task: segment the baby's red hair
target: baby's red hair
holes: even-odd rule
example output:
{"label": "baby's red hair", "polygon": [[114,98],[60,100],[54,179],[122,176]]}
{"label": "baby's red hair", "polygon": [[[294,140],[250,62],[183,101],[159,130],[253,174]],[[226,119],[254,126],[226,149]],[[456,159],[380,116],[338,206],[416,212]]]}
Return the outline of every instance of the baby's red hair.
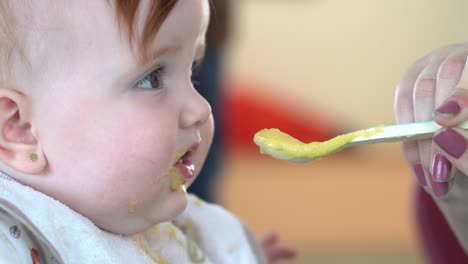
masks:
{"label": "baby's red hair", "polygon": [[[123,34],[128,40],[136,55],[144,61],[148,59],[149,53],[149,48],[159,29],[179,0],[152,0],[147,2],[138,0],[108,0],[109,6],[115,9],[117,23]],[[12,57],[17,56],[27,64],[27,59],[23,52],[20,39],[18,37],[15,26],[17,22],[11,12],[13,2],[0,0],[0,65],[8,71]],[[144,26],[141,32],[136,33],[136,24],[139,19],[144,19]],[[2,80],[6,72],[0,71],[0,80]],[[142,18],[137,17],[141,14],[146,14],[146,17]],[[141,8],[147,9],[142,12]],[[143,3],[150,3],[144,6]]]}
{"label": "baby's red hair", "polygon": [[135,33],[135,23],[137,19],[138,11],[141,1],[139,0],[115,0],[115,6],[117,14],[117,20],[120,27],[127,33],[128,39],[132,45],[135,41],[139,46],[140,54],[144,60],[148,58],[148,50],[151,43],[158,31],[164,21],[177,3],[179,0],[163,0],[151,1],[150,6],[144,8],[148,9],[145,25],[143,29],[142,36],[138,38]]}

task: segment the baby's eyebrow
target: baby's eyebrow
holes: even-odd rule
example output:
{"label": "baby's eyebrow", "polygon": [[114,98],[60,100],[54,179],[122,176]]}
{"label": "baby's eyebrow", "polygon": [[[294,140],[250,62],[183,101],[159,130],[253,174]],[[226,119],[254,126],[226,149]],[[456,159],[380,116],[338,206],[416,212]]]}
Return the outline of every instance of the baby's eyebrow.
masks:
{"label": "baby's eyebrow", "polygon": [[156,50],[152,56],[150,57],[153,59],[160,57],[164,55],[170,54],[174,54],[180,51],[181,50],[181,46],[177,45],[172,45],[170,46],[163,47],[161,48]]}
{"label": "baby's eyebrow", "polygon": [[[151,62],[164,55],[171,54],[175,54],[182,50],[182,46],[178,45],[172,45],[168,46],[164,46],[152,52],[145,58],[143,60],[140,64],[145,65]],[[195,58],[196,60],[200,60],[204,57],[206,45],[204,43],[200,43],[202,44],[197,45],[195,52]]]}
{"label": "baby's eyebrow", "polygon": [[171,45],[169,46],[164,46],[155,50],[154,52],[148,52],[150,53],[146,55],[140,63],[141,65],[145,65],[151,62],[164,55],[171,54],[175,54],[179,52],[182,48],[180,45]]}

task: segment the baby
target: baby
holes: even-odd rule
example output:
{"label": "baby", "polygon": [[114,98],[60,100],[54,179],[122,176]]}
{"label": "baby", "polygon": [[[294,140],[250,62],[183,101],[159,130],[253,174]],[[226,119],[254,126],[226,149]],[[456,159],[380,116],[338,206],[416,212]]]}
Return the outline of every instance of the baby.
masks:
{"label": "baby", "polygon": [[270,237],[269,249],[259,247],[252,235],[238,219],[220,207],[207,204],[186,193],[186,187],[193,182],[208,152],[213,130],[210,106],[193,88],[191,81],[192,65],[203,58],[205,33],[209,15],[209,0],[110,1],[84,0],[77,1],[11,0],[0,2],[0,166],[2,172],[0,182],[0,212],[1,218],[0,263],[98,263],[265,263],[275,246]]}

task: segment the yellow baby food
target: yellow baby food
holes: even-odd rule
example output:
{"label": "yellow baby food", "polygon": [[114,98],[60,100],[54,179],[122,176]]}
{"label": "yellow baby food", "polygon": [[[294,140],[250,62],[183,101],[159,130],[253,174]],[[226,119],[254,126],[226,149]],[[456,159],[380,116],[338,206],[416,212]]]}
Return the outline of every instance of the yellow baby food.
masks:
{"label": "yellow baby food", "polygon": [[[170,179],[170,187],[171,191],[175,191],[179,189],[184,183],[185,185],[185,181],[178,171],[175,167],[172,167],[168,173],[169,173]],[[178,161],[187,151],[188,150],[184,150],[182,151],[178,151],[176,154],[175,161]]]}
{"label": "yellow baby food", "polygon": [[264,129],[257,132],[254,137],[254,141],[260,148],[260,153],[270,155],[275,158],[284,160],[288,160],[298,162],[305,162],[322,158],[342,149],[343,146],[358,137],[369,137],[380,133],[384,130],[383,126],[379,126],[372,128],[353,132],[341,135],[324,142],[318,142],[304,143],[285,133],[276,128],[270,129]]}
{"label": "yellow baby food", "polygon": [[170,180],[170,187],[171,191],[175,191],[179,189],[184,183],[185,185],[185,181],[179,173],[176,168],[171,168],[170,172],[169,170]]}

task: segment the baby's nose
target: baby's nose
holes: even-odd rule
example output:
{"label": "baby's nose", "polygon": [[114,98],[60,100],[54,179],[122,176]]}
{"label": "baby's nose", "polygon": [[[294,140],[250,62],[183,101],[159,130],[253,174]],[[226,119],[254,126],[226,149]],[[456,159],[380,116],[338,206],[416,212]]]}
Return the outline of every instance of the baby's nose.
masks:
{"label": "baby's nose", "polygon": [[211,114],[211,107],[207,101],[192,87],[188,93],[187,92],[187,97],[183,99],[184,101],[183,107],[180,118],[180,127],[186,128],[193,126],[199,126],[204,123],[208,119]]}

